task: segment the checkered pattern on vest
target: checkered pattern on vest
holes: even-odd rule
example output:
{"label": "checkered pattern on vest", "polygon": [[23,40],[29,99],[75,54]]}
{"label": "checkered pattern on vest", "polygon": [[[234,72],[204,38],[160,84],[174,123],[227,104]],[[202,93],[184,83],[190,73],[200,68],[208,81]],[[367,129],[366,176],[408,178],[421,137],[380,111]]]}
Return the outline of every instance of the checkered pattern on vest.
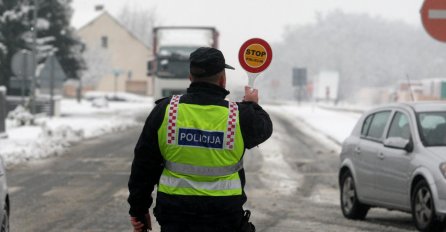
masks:
{"label": "checkered pattern on vest", "polygon": [[234,146],[234,144],[236,129],[237,120],[238,106],[235,102],[229,102],[229,114],[227,126],[226,143],[226,149],[228,149],[232,150]]}
{"label": "checkered pattern on vest", "polygon": [[181,95],[174,95],[171,100],[170,103],[168,117],[167,140],[167,144],[175,144],[176,136],[176,126],[178,110],[178,107]]}

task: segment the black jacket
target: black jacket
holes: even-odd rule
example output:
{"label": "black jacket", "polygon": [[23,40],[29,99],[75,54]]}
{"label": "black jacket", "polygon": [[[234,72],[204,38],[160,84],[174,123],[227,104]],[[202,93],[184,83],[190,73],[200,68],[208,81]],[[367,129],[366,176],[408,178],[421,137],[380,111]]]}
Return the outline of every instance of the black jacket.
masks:
{"label": "black jacket", "polygon": [[[157,132],[162,123],[166,109],[170,102],[170,98],[165,98],[156,102],[156,105],[148,117],[134,151],[134,158],[128,185],[130,194],[128,200],[130,207],[129,215],[137,217],[146,214],[153,201],[151,195],[155,186],[158,182],[163,169],[163,159],[159,149]],[[246,196],[244,192],[241,196],[215,197],[191,196],[173,196],[158,192],[155,210],[155,215],[159,222],[163,221],[199,219],[208,220],[214,215],[218,218],[223,218],[222,215],[231,215],[233,212],[242,211],[242,205],[246,202]],[[254,147],[267,140],[272,135],[272,123],[268,115],[258,104],[251,102],[238,102],[241,132],[244,140],[245,148],[249,149]],[[180,103],[186,103],[204,105],[216,105],[228,107],[228,103],[225,99],[229,92],[219,86],[202,82],[191,83],[186,94],[181,97]],[[245,184],[245,176],[243,168],[239,172],[243,188]]]}

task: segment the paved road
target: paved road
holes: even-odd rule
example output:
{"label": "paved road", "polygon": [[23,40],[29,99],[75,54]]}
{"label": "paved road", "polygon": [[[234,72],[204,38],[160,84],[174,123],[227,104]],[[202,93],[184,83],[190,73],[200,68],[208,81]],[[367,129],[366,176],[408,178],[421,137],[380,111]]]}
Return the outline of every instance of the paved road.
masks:
{"label": "paved road", "polygon": [[[294,119],[287,118],[282,112],[274,111],[270,113],[274,122],[274,133],[270,141],[263,145],[258,150],[254,151],[251,157],[247,156],[247,174],[248,184],[246,190],[249,198],[247,208],[251,209],[254,216],[253,220],[257,226],[258,231],[262,232],[289,231],[328,231],[332,232],[339,231],[377,231],[381,232],[394,231],[415,231],[409,214],[378,209],[372,209],[365,221],[351,221],[344,218],[339,207],[339,195],[337,187],[337,169],[339,162],[337,151],[329,148],[324,144],[301,132],[302,131],[289,121]],[[283,160],[282,165],[278,165],[276,161],[280,155]],[[276,149],[270,149],[272,145]],[[271,165],[274,168],[266,168]],[[275,156],[271,160],[270,156]]]}
{"label": "paved road", "polygon": [[12,208],[11,223],[11,231],[47,231],[129,231],[128,217],[126,199],[127,193],[126,184],[128,180],[132,151],[140,129],[133,129],[128,131],[114,134],[82,143],[74,147],[64,156],[37,162],[33,162],[23,166],[14,168],[8,175],[9,184],[11,188],[11,204]]}
{"label": "paved road", "polygon": [[[9,173],[8,177],[11,193],[12,210],[11,231],[21,231],[130,231],[127,212],[128,208],[126,201],[127,193],[126,185],[128,179],[133,148],[141,128],[136,128],[125,132],[120,132],[84,142],[72,147],[68,153],[60,157],[31,162],[13,168]],[[343,218],[339,209],[336,176],[338,161],[337,153],[304,134],[284,117],[272,113],[275,131],[271,140],[257,148],[247,152],[245,162],[248,182],[246,190],[249,198],[246,208],[252,209],[254,223],[259,231],[406,231],[413,231],[410,215],[382,210],[371,210],[370,214],[364,222],[349,221]],[[153,231],[160,231],[157,226]]]}

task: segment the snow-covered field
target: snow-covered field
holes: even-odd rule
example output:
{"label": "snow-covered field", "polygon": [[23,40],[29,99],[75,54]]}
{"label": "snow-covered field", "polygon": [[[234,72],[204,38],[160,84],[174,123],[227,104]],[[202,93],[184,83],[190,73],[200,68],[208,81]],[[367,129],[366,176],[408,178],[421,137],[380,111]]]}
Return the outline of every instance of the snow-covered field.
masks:
{"label": "snow-covered field", "polygon": [[330,146],[339,149],[342,143],[350,134],[362,113],[343,111],[339,111],[324,109],[312,104],[305,104],[299,105],[296,103],[290,102],[283,105],[266,105],[265,108],[268,111],[273,111],[282,115],[290,119],[294,120],[295,124],[299,126],[303,132],[312,136]]}
{"label": "snow-covered field", "polygon": [[[9,136],[5,139],[0,139],[0,155],[8,166],[33,159],[37,159],[62,154],[72,143],[109,133],[126,129],[137,125],[136,116],[144,113],[148,114],[153,105],[153,98],[143,98],[135,96],[120,94],[121,101],[115,102],[110,102],[105,99],[101,93],[95,93],[96,100],[77,102],[75,100],[63,99],[61,103],[61,116],[52,118],[46,117],[36,117],[34,125],[29,125],[29,119],[26,112],[18,112],[15,118],[7,120],[7,129],[6,134]],[[26,118],[20,123],[18,118]],[[19,125],[23,123],[24,121],[25,125]]]}
{"label": "snow-covered field", "polygon": [[[61,105],[61,117],[50,118],[46,117],[35,118],[35,125],[29,125],[19,126],[17,120],[7,120],[7,139],[0,139],[0,155],[8,165],[20,163],[28,160],[48,157],[61,154],[73,143],[105,134],[126,129],[138,125],[135,116],[139,114],[149,113],[153,105],[152,99],[120,95],[127,101],[110,102],[97,97],[100,93],[90,94],[91,98],[95,97],[100,100],[83,101],[79,104],[74,100],[63,99]],[[311,105],[298,105],[294,103],[290,103],[283,105],[264,105],[267,111],[279,113],[295,121],[296,125],[305,132],[337,150],[344,139],[349,135],[360,115],[359,113],[355,113],[322,109]],[[102,107],[93,107],[97,105]]]}
{"label": "snow-covered field", "polygon": [[304,122],[318,131],[333,139],[338,143],[342,143],[350,134],[357,122],[361,115],[360,113],[342,112],[327,110],[323,109],[313,106],[308,106],[296,107],[294,104],[285,106],[286,111],[300,119]]}

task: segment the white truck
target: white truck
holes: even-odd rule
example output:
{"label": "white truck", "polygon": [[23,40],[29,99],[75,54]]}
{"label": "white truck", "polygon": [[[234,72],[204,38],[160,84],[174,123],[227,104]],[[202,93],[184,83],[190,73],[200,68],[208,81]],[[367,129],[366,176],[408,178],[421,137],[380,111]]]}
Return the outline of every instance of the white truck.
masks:
{"label": "white truck", "polygon": [[336,71],[322,71],[317,75],[315,76],[314,81],[314,92],[313,96],[314,100],[319,101],[335,102],[338,100],[339,80],[340,74]]}
{"label": "white truck", "polygon": [[177,26],[175,27],[155,27],[153,30],[153,54],[154,60],[149,61],[148,66],[149,75],[153,77],[154,98],[155,100],[177,94],[184,94],[190,83],[188,78],[189,74],[189,54],[200,47],[211,47],[218,48],[218,31],[213,27],[189,27]]}

